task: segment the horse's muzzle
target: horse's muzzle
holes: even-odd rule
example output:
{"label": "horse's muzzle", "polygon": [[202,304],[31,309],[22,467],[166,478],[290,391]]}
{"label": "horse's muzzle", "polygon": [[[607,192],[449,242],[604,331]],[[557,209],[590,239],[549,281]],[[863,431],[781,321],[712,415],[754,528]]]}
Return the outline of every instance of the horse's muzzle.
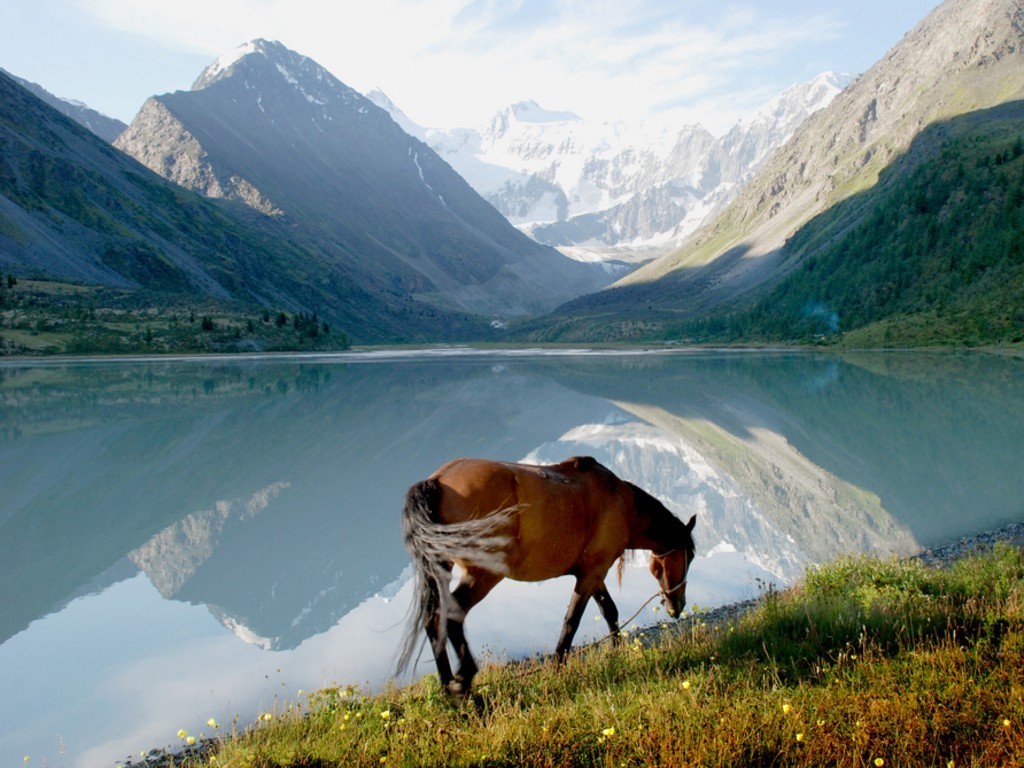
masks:
{"label": "horse's muzzle", "polygon": [[680,618],[685,607],[685,600],[676,599],[675,595],[663,592],[661,602],[666,608],[667,612],[671,619],[676,619]]}

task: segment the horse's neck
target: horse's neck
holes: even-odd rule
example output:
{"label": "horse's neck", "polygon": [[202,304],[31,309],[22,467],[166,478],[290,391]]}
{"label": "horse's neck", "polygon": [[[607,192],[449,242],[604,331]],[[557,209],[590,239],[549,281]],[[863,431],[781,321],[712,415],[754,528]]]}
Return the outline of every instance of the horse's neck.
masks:
{"label": "horse's neck", "polygon": [[662,552],[669,548],[663,541],[652,536],[647,531],[639,531],[630,538],[629,549],[648,550],[655,552]]}
{"label": "horse's neck", "polygon": [[663,518],[658,509],[651,504],[646,508],[639,504],[636,507],[633,523],[630,533],[629,549],[642,549],[654,551],[664,551],[671,548],[671,542],[667,540],[667,534],[671,527],[671,521]]}

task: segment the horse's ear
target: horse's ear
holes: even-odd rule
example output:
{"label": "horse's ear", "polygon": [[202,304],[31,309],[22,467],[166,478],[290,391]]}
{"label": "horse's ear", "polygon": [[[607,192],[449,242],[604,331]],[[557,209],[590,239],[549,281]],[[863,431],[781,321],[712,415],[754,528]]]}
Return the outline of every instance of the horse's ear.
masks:
{"label": "horse's ear", "polygon": [[696,513],[690,519],[686,525],[687,531],[692,532],[695,526],[696,518]]}

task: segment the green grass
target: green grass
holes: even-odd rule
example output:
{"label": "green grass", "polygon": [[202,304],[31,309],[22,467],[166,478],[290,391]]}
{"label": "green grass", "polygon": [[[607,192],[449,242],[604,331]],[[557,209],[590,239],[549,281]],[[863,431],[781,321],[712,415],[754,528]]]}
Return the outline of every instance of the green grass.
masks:
{"label": "green grass", "polygon": [[931,568],[916,562],[857,558],[810,570],[802,584],[786,592],[768,592],[759,607],[731,626],[707,626],[699,620],[651,638],[632,637],[618,647],[583,648],[561,667],[543,661],[488,667],[481,673],[473,699],[460,707],[447,703],[433,677],[370,697],[348,688],[329,688],[260,718],[248,731],[218,739],[198,764],[217,766],[643,766],[967,766],[1024,764],[1024,558],[1017,549],[1001,545],[989,553],[964,559],[950,569]]}

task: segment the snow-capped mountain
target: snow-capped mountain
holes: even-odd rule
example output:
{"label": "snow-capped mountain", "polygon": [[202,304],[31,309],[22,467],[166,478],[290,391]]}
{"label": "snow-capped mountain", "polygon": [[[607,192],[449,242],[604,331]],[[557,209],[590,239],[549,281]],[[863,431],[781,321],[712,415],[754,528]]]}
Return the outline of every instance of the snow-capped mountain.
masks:
{"label": "snow-capped mountain", "polygon": [[[167,179],[210,197],[238,201],[263,214],[262,224],[276,227],[319,256],[316,268],[347,288],[331,291],[340,297],[350,290],[364,291],[389,303],[399,317],[440,309],[483,316],[508,317],[547,311],[572,297],[597,290],[608,282],[606,275],[535,242],[515,229],[427,146],[401,130],[388,114],[312,60],[273,41],[255,40],[221,56],[201,74],[190,91],[151,97],[115,145]],[[303,264],[309,283],[327,284],[329,278],[312,277],[313,266]]]}
{"label": "snow-capped mountain", "polygon": [[651,250],[671,246],[698,227],[709,215],[721,209],[772,152],[784,143],[807,117],[825,106],[844,88],[850,77],[829,72],[785,91],[756,112],[739,121],[726,135],[717,138],[699,124],[680,125],[667,115],[639,123],[593,123],[570,112],[553,112],[531,101],[515,104],[496,114],[487,124],[477,129],[431,130],[415,124],[378,90],[368,97],[387,111],[408,132],[427,143],[514,224],[544,244],[555,245],[578,258],[607,257],[610,251],[629,261],[649,257]]}

